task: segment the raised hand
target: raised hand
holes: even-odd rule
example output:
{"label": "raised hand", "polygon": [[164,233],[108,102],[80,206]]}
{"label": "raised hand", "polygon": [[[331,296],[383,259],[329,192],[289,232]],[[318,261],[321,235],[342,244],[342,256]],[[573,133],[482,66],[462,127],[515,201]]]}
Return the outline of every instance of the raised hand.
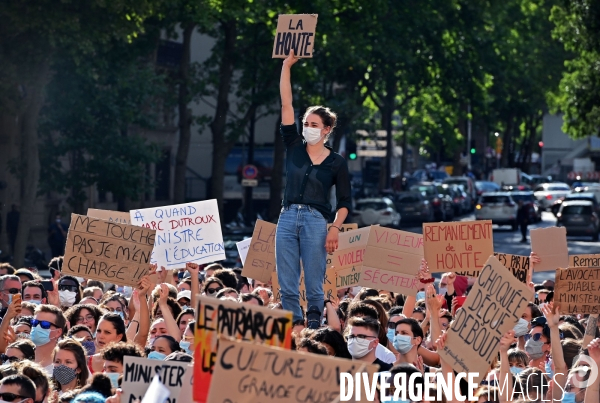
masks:
{"label": "raised hand", "polygon": [[547,320],[547,323],[550,328],[558,327],[560,318],[559,307],[557,305],[555,310],[553,302],[549,302],[551,303],[540,305],[540,309],[544,315]]}
{"label": "raised hand", "polygon": [[162,283],[160,285],[159,298],[158,302],[160,306],[166,306],[169,293],[169,289],[167,285],[168,284]]}
{"label": "raised hand", "polygon": [[501,353],[505,353],[509,350],[511,345],[515,342],[515,334],[514,330],[510,330],[504,334],[501,339],[499,345],[499,350]]}
{"label": "raised hand", "polygon": [[296,56],[295,58],[295,56],[293,48],[291,48],[288,57],[284,59],[283,64],[284,66],[291,67],[299,60]]}
{"label": "raised hand", "polygon": [[[153,286],[152,282],[150,280],[149,276],[143,276],[140,280],[137,285],[137,289],[133,291],[135,296],[136,291],[138,293],[140,297],[145,297]],[[137,311],[137,307],[136,305],[136,309]]]}
{"label": "raised hand", "polygon": [[425,299],[427,310],[432,313],[432,316],[437,317],[440,310],[442,306],[443,300],[443,296],[437,296],[435,288],[432,284],[428,284],[425,289],[426,295],[426,299]]}
{"label": "raised hand", "polygon": [[597,365],[600,366],[600,338],[596,338],[589,343],[588,347],[587,347],[590,358],[592,358]]}
{"label": "raised hand", "polygon": [[195,263],[189,262],[187,263],[186,264],[186,269],[192,276],[192,278],[194,274],[197,278],[199,271],[199,265]]}

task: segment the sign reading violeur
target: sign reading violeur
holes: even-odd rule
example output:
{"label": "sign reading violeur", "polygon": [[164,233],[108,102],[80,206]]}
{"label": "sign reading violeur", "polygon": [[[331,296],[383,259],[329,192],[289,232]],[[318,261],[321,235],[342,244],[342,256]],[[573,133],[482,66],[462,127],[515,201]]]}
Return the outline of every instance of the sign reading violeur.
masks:
{"label": "sign reading violeur", "polygon": [[71,274],[75,276],[109,282],[114,284],[136,286],[140,279],[149,272],[150,259],[154,244],[156,231],[141,227],[113,222],[72,214],[66,245],[63,266],[62,270],[63,274]]}
{"label": "sign reading violeur", "polygon": [[505,332],[513,328],[526,308],[528,303],[533,297],[533,292],[506,270],[494,256],[490,256],[481,272],[461,309],[457,311],[455,318],[450,327],[444,349],[437,351],[452,367],[456,371],[460,373],[479,373],[473,381],[478,383],[485,377],[489,370],[491,362],[496,359],[498,352],[498,344]]}

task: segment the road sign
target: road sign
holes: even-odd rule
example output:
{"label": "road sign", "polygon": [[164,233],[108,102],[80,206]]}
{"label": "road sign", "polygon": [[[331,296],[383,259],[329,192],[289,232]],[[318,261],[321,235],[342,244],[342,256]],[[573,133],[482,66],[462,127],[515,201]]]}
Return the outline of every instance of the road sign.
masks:
{"label": "road sign", "polygon": [[241,185],[244,187],[254,187],[258,186],[258,180],[254,179],[242,179]]}
{"label": "road sign", "polygon": [[244,179],[256,179],[258,175],[258,169],[256,166],[252,165],[247,165],[243,167],[242,171],[242,175]]}

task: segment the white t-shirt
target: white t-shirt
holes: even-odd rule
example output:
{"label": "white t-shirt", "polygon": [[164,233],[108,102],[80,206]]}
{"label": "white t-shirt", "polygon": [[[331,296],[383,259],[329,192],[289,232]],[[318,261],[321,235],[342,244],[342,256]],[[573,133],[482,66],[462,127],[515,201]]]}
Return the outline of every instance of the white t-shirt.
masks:
{"label": "white t-shirt", "polygon": [[375,355],[376,358],[386,363],[390,364],[394,364],[396,360],[396,356],[386,347],[380,344],[378,344],[376,348]]}

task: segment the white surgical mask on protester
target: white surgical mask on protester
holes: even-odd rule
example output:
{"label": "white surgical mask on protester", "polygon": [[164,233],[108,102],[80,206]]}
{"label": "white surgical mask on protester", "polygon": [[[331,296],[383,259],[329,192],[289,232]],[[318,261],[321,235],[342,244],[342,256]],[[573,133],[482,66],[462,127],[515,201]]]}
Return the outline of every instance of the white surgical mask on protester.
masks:
{"label": "white surgical mask on protester", "polygon": [[438,295],[445,295],[447,292],[447,287],[439,287],[439,290]]}
{"label": "white surgical mask on protester", "polygon": [[323,137],[321,134],[321,129],[317,128],[305,127],[303,129],[303,136],[308,144],[310,145],[314,145],[318,143],[322,138]]}
{"label": "white surgical mask on protester", "polygon": [[59,290],[59,295],[61,306],[66,307],[70,307],[75,303],[76,299],[76,294],[74,291],[66,290]]}
{"label": "white surgical mask on protester", "polygon": [[363,286],[354,286],[353,288],[352,286],[351,294],[355,296],[361,291],[362,287]]}
{"label": "white surgical mask on protester", "polygon": [[369,348],[370,340],[365,339],[361,339],[356,336],[348,341],[348,350],[351,356],[356,359],[361,358],[368,354],[374,348]]}

